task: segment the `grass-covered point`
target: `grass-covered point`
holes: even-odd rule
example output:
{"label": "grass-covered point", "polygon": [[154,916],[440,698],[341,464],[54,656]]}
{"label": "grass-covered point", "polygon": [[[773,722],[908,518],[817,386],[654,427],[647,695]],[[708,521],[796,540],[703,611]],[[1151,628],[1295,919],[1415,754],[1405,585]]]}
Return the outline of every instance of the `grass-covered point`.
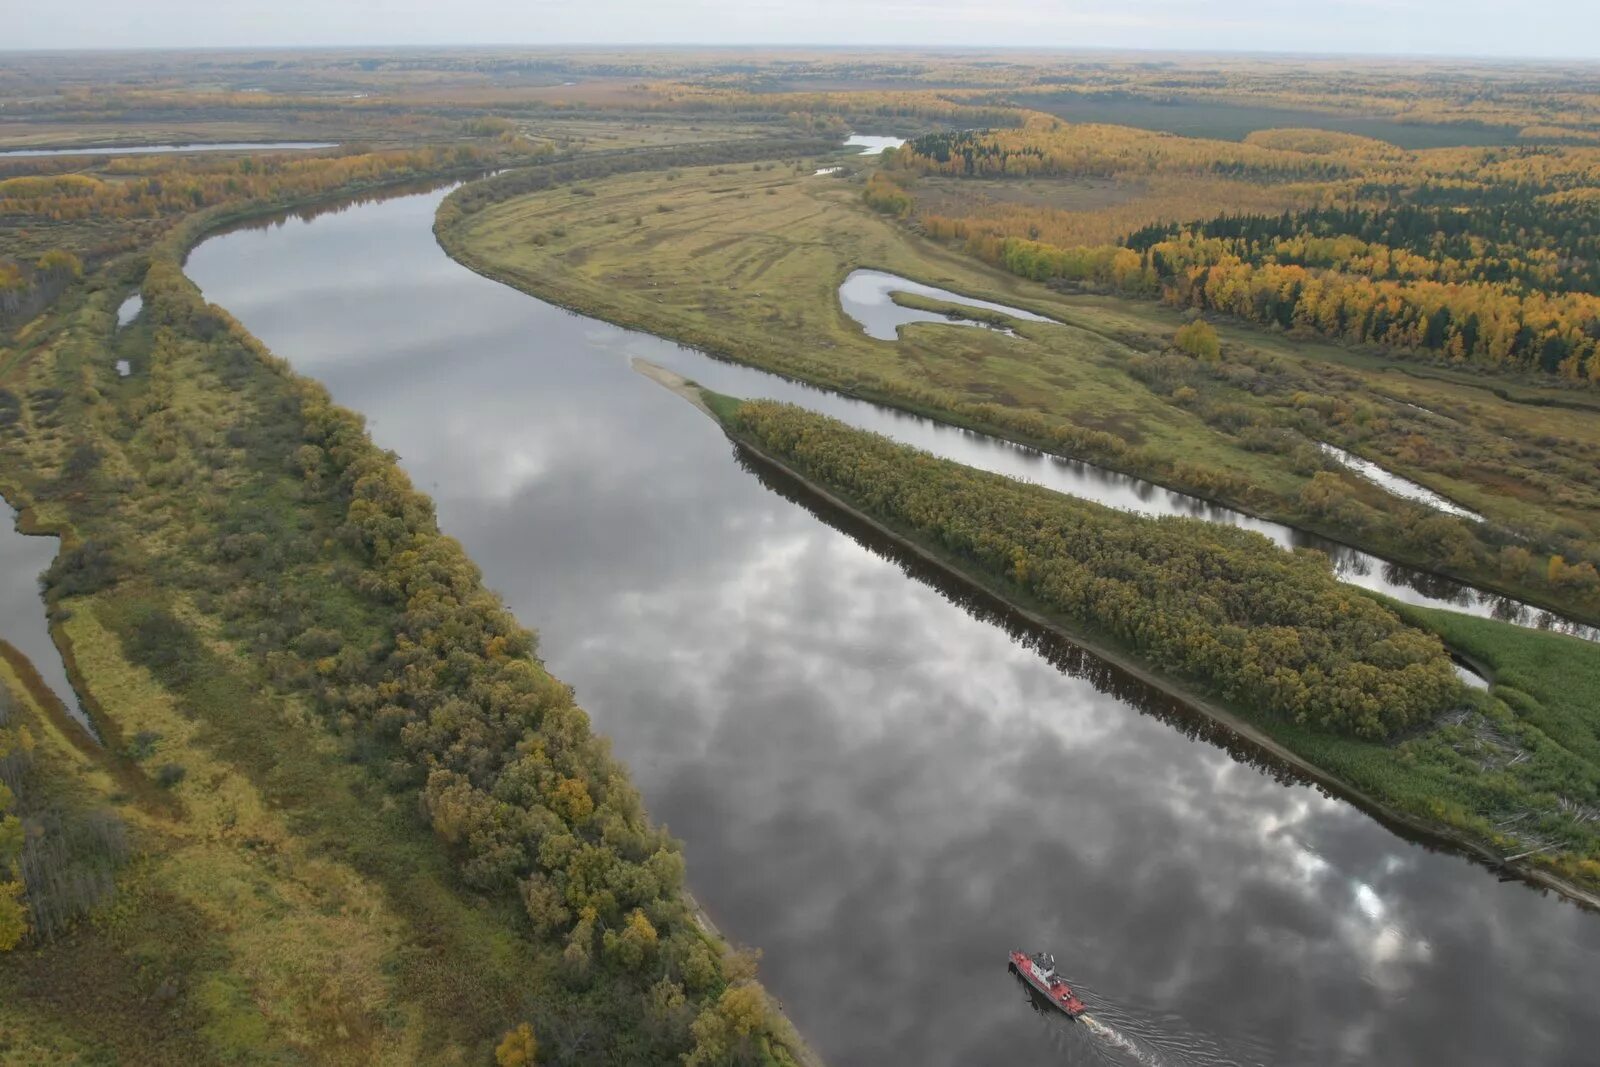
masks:
{"label": "grass-covered point", "polygon": [[1434,635],[1405,624],[1386,607],[1335,581],[1323,556],[1280,552],[1258,534],[1190,519],[1140,517],[947,461],[792,406],[756,400],[737,407],[733,427],[804,475],[838,491],[867,513],[942,549],[985,574],[1012,584],[1053,609],[1116,639],[1164,670],[1199,682],[1225,699],[1322,730],[1371,738],[1385,736],[1429,719],[1460,702],[1464,695],[1443,645]]}

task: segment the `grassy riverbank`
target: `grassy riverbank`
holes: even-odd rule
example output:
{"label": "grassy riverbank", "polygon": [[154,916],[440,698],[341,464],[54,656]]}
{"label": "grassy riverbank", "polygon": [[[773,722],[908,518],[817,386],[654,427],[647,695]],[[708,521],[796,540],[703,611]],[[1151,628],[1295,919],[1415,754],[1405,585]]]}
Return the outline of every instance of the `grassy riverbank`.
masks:
{"label": "grassy riverbank", "polygon": [[[533,637],[513,620],[390,457],[372,445],[360,421],[267,351],[183,278],[177,260],[220,211],[181,226],[148,255],[117,262],[70,289],[0,361],[9,420],[0,432],[7,495],[65,547],[46,582],[50,614],[72,678],[107,745],[74,749],[42,728],[19,792],[40,848],[84,840],[72,825],[117,826],[122,840],[103,896],[50,905],[48,877],[29,881],[35,931],[16,952],[0,955],[0,1058],[54,1062],[227,1062],[244,1058],[341,1063],[486,1063],[507,1031],[531,1022],[545,1063],[796,1063],[807,1053],[753,978],[753,961],[703,929],[686,894],[679,846],[648,821],[642,801],[567,689],[539,664]],[[117,332],[114,310],[142,271],[143,315]],[[54,804],[51,782],[73,791],[72,804]]]}
{"label": "grassy riverbank", "polygon": [[[1325,566],[1307,557],[1296,562],[1258,538],[1231,531],[1209,546],[1190,550],[1260,555],[1243,566],[1271,565],[1307,568],[1299,578],[1322,590],[1320,595],[1360,602],[1389,621],[1427,632],[1493,674],[1495,682],[1488,694],[1459,690],[1417,724],[1399,729],[1386,739],[1351,736],[1295,718],[1284,700],[1249,699],[1215,671],[1185,669],[1181,657],[1156,653],[1147,629],[1118,622],[1114,601],[1063,597],[1061,581],[1042,580],[1039,566],[1020,568],[1005,546],[973,540],[943,525],[936,497],[964,501],[961,511],[986,514],[986,529],[1002,532],[1007,524],[993,519],[1013,511],[1030,528],[1053,540],[1065,529],[1075,530],[1071,550],[1117,581],[1129,580],[1129,572],[1114,561],[1133,530],[1164,524],[1186,530],[1203,547],[1217,530],[1186,520],[1146,520],[964,468],[800,410],[706,393],[697,397],[732,437],[934,563],[1013,603],[1039,625],[1060,632],[1209,715],[1315,779],[1328,783],[1382,818],[1453,841],[1492,864],[1516,857],[1511,865],[1579,900],[1600,901],[1600,713],[1591,697],[1600,683],[1600,647],[1572,638],[1446,612],[1385,606],[1333,581]],[[1318,646],[1317,628],[1347,626],[1346,620],[1303,614],[1295,652]],[[1286,619],[1268,603],[1253,602],[1230,613],[1260,612],[1255,630],[1282,635]],[[1204,582],[1189,576],[1173,582],[1180,617],[1187,601],[1204,600]],[[1363,639],[1352,634],[1327,650],[1334,656],[1371,655],[1373,633]],[[1180,628],[1183,619],[1164,615],[1155,621],[1168,634]],[[1158,568],[1182,567],[1171,555],[1160,554]]]}
{"label": "grassy riverbank", "polygon": [[[1569,535],[1600,523],[1600,494],[1580,471],[1584,450],[1600,448],[1600,429],[1583,412],[1500,399],[1476,383],[1418,375],[1373,353],[1224,323],[1222,363],[1210,366],[1169,351],[1181,314],[1162,306],[1098,295],[1067,295],[987,267],[864,207],[856,181],[814,176],[808,162],[699,168],[574,182],[468,212],[442,208],[436,233],[450,254],[475,270],[556,303],[789,376],[1090,461],[1346,541],[1399,561],[1458,577],[1591,620],[1600,619],[1600,589],[1587,588],[1584,575],[1551,569],[1540,550],[1561,551]],[[925,323],[905,328],[898,341],[871,340],[839,307],[837,285],[855,267],[873,267],[1055,318],[1060,324],[1014,323],[1018,336]],[[1483,528],[1407,504],[1320,456],[1314,442],[1326,440],[1351,449],[1490,517]],[[1571,449],[1542,447],[1548,439],[1575,441]]]}

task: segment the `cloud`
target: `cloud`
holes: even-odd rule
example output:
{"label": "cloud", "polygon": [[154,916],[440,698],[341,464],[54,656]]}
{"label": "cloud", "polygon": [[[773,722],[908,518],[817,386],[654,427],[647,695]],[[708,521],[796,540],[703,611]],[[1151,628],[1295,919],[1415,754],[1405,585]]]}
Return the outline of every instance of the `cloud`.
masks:
{"label": "cloud", "polygon": [[683,0],[669,5],[650,0],[460,0],[444,6],[427,0],[242,0],[224,5],[194,0],[154,0],[134,6],[118,0],[81,0],[71,5],[30,5],[7,19],[10,48],[429,44],[736,44],[1074,47],[1553,56],[1600,56],[1600,6],[1586,0],[1534,0],[1519,5],[1513,20],[1496,0],[1333,0],[1313,5],[1294,0],[1238,0],[1224,8],[1197,0],[1145,0],[1133,3],[1104,0],[897,0],[873,5],[851,0]]}

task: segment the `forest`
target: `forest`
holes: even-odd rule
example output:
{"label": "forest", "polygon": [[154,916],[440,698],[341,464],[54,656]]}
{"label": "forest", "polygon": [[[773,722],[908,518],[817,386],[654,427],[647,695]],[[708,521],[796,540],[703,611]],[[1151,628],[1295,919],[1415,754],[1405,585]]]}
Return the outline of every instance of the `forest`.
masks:
{"label": "forest", "polygon": [[[1190,196],[1189,211],[1215,195],[1214,217],[1171,217],[1186,208],[1159,195],[1122,209],[1158,214],[1103,245],[1066,245],[1075,227],[1052,209],[990,211],[979,203],[971,215],[929,214],[918,219],[928,232],[1028,278],[1098,285],[1115,291],[1239,317],[1255,323],[1467,366],[1543,373],[1578,383],[1600,382],[1600,299],[1593,291],[1594,198],[1600,185],[1600,157],[1593,148],[1548,145],[1402,152],[1387,144],[1345,134],[1266,131],[1239,142],[1213,141],[1090,124],[1070,125],[1036,114],[1018,129],[926,134],[893,155],[891,167],[909,177],[928,175],[989,181],[1029,179],[1138,181],[1185,176],[1224,184]],[[865,192],[868,202],[912,217],[914,195],[905,187],[886,192],[891,173]],[[1265,215],[1226,188],[1239,182],[1280,197],[1281,210]]]}

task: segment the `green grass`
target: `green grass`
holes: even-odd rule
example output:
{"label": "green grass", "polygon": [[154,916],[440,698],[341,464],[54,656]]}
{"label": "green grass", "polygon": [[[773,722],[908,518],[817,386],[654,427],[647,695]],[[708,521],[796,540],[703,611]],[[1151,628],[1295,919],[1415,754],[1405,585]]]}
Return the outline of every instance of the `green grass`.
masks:
{"label": "green grass", "polygon": [[1396,606],[1402,615],[1437,632],[1448,645],[1473,663],[1483,665],[1492,681],[1492,693],[1513,708],[1521,720],[1531,724],[1577,756],[1600,766],[1600,645],[1557,633],[1543,632],[1453,612],[1408,606]]}

